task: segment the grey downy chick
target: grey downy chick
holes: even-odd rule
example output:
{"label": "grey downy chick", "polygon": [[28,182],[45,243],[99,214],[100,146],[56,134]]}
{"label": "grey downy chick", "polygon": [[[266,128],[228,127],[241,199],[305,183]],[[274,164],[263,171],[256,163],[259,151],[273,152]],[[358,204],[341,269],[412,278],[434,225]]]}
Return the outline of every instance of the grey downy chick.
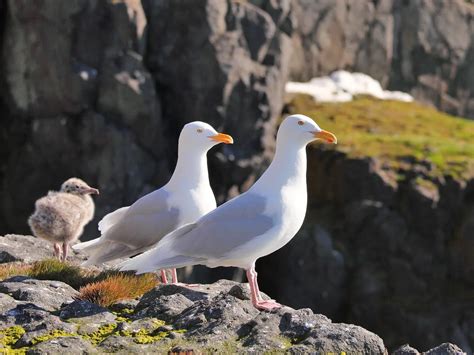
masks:
{"label": "grey downy chick", "polygon": [[37,200],[35,204],[35,210],[28,220],[28,223],[32,231],[35,236],[52,242],[54,246],[54,255],[61,260],[66,260],[68,254],[69,244],[78,239],[82,233],[84,226],[93,218],[95,206],[90,194],[99,194],[98,190],[91,187],[81,179],[75,178],[70,178],[62,184],[60,192],[51,191],[45,196]]}

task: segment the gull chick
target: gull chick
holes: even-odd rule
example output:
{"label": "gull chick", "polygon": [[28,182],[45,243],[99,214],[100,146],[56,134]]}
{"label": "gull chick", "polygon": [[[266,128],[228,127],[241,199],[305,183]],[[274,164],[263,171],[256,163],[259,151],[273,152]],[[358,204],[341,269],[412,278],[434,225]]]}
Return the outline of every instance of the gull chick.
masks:
{"label": "gull chick", "polygon": [[210,267],[231,266],[246,269],[253,305],[260,309],[270,310],[282,306],[273,300],[264,300],[260,295],[255,268],[256,260],[281,248],[293,238],[302,225],[305,216],[307,203],[306,168],[306,145],[317,139],[330,143],[337,143],[336,137],[331,133],[323,130],[311,119],[303,115],[292,115],[285,119],[278,130],[275,156],[269,167],[256,183],[246,192],[225,203],[193,223],[184,226],[169,234],[159,242],[155,248],[122,264],[121,270],[136,270],[139,274],[157,269],[181,267],[199,264]]}
{"label": "gull chick", "polygon": [[54,246],[54,256],[64,261],[67,257],[69,244],[73,242],[79,238],[83,231],[84,226],[93,218],[94,212],[94,203],[90,195],[100,193],[97,189],[91,187],[81,179],[77,178],[70,178],[62,184],[60,191],[51,191],[45,196],[37,200],[35,204],[35,212],[28,218],[28,223],[32,231],[35,236],[52,242]]}
{"label": "gull chick", "polygon": [[[174,172],[168,183],[161,188],[144,196],[128,207],[123,207],[107,215],[99,222],[100,238],[73,246],[75,250],[84,250],[91,254],[86,264],[98,264],[120,258],[133,256],[151,248],[166,235],[182,225],[191,223],[212,210],[216,208],[216,201],[209,180],[207,162],[207,151],[219,143],[233,144],[232,136],[218,132],[207,123],[197,121],[185,125],[180,134],[178,145],[178,158]],[[172,269],[172,282],[177,283],[176,270]],[[166,272],[162,270],[162,281],[166,283]]]}

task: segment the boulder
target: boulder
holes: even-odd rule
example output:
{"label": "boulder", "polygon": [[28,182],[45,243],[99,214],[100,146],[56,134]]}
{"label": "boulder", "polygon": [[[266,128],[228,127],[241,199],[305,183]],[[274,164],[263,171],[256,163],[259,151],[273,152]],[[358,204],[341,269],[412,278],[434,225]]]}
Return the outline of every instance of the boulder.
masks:
{"label": "boulder", "polygon": [[31,347],[26,352],[27,355],[54,354],[64,353],[77,355],[81,354],[93,354],[98,353],[89,342],[78,336],[65,336],[63,337],[57,337],[53,339],[47,340]]}
{"label": "boulder", "polygon": [[9,295],[18,301],[22,301],[34,304],[36,306],[47,311],[54,311],[60,308],[63,303],[69,303],[73,301],[74,297],[78,295],[77,291],[70,286],[60,281],[37,280],[21,276],[17,276],[6,280],[0,283],[0,292]]}

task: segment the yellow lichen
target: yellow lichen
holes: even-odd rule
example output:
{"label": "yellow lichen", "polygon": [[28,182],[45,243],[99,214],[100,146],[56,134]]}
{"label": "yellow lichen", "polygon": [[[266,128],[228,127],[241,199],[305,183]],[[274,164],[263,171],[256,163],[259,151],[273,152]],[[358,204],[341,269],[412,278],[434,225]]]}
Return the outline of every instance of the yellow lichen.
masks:
{"label": "yellow lichen", "polygon": [[85,339],[88,340],[95,345],[99,344],[100,343],[109,336],[115,333],[116,333],[117,325],[116,323],[109,323],[111,324],[106,324],[101,326],[97,331],[83,335],[81,336]]}
{"label": "yellow lichen", "polygon": [[32,345],[34,345],[51,339],[59,337],[75,336],[76,334],[66,332],[62,330],[56,329],[55,329],[43,335],[36,337],[31,341]]}
{"label": "yellow lichen", "polygon": [[24,328],[20,326],[14,326],[6,328],[0,330],[0,344],[1,344],[7,349],[11,349],[15,344],[21,337],[25,332]]}

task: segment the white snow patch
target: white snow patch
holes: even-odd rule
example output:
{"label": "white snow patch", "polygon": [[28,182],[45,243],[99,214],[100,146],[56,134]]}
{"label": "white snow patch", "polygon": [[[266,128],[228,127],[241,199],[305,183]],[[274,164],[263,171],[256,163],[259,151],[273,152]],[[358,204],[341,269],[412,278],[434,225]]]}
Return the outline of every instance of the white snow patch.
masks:
{"label": "white snow patch", "polygon": [[287,93],[299,93],[311,95],[316,101],[325,102],[343,102],[352,101],[354,95],[369,95],[379,99],[412,102],[414,97],[404,92],[383,90],[379,82],[366,74],[360,73],[352,73],[342,70],[333,72],[330,76],[315,78],[306,83],[298,82],[287,82],[285,89]]}

